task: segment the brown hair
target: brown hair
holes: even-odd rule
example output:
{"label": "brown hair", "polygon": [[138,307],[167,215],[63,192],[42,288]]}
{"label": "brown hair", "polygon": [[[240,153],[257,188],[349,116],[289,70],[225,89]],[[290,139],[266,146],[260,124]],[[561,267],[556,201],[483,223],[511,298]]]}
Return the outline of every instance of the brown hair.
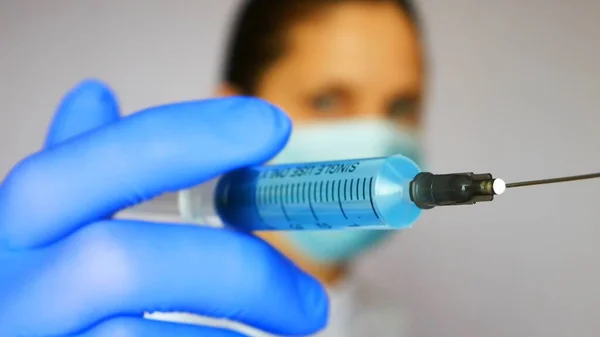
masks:
{"label": "brown hair", "polygon": [[303,17],[326,6],[350,1],[375,2],[391,2],[398,5],[407,15],[415,26],[419,26],[415,7],[411,0],[251,0],[245,2],[241,7],[232,30],[227,51],[225,57],[223,80],[233,86],[243,94],[253,96],[264,71],[285,52],[285,35],[288,28]]}

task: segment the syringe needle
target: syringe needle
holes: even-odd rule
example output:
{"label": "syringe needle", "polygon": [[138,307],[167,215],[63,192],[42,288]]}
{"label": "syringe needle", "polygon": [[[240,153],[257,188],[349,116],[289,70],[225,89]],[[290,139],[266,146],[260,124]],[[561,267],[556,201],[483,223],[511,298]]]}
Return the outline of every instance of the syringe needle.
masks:
{"label": "syringe needle", "polygon": [[506,184],[506,188],[510,188],[528,186],[548,184],[573,181],[592,179],[596,178],[600,178],[600,172],[596,173],[588,174],[583,175],[568,176],[556,178],[537,180],[519,182],[509,183]]}

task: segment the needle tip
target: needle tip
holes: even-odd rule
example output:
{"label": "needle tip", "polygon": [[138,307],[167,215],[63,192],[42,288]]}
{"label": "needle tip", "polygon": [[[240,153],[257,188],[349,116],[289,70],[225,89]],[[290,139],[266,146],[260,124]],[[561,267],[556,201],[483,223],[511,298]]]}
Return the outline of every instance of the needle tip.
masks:
{"label": "needle tip", "polygon": [[506,188],[506,183],[501,179],[494,179],[492,187],[494,194],[499,195],[503,194],[505,192]]}

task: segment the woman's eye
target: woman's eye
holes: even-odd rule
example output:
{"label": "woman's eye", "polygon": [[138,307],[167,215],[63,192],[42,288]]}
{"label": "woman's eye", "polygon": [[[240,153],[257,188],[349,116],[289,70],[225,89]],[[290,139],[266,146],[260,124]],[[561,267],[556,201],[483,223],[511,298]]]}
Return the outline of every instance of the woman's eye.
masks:
{"label": "woman's eye", "polygon": [[339,100],[335,97],[331,95],[325,95],[321,96],[318,96],[313,99],[312,104],[314,109],[320,112],[333,112],[335,108],[336,109],[339,104]]}
{"label": "woman's eye", "polygon": [[399,99],[394,101],[389,105],[388,114],[393,118],[400,118],[405,117],[416,112],[416,101],[409,99]]}

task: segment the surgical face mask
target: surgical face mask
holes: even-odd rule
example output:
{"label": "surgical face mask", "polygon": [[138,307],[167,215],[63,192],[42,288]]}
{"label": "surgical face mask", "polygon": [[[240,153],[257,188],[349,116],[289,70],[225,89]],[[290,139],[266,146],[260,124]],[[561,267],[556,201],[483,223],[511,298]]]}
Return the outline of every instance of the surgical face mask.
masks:
{"label": "surgical face mask", "polygon": [[[368,120],[360,119],[314,124],[295,127],[288,143],[284,149],[274,160],[277,164],[350,159],[357,158],[382,157],[398,154],[403,154],[418,163],[422,162],[419,135],[414,129],[402,128],[384,120]],[[359,254],[383,240],[391,234],[392,230],[362,230],[348,229],[332,231],[304,231],[286,232],[286,236],[294,245],[297,249],[316,262],[327,264],[335,264],[350,260]]]}

